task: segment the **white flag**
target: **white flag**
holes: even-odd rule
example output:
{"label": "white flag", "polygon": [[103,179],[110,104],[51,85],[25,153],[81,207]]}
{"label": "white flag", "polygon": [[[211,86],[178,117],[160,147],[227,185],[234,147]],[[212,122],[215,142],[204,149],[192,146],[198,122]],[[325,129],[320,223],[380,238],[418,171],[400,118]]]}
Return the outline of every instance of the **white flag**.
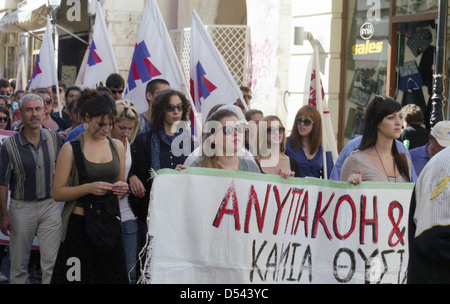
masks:
{"label": "white flag", "polygon": [[219,104],[234,104],[237,99],[241,99],[242,103],[246,104],[243,100],[243,95],[239,87],[233,77],[224,60],[194,9],[192,17],[191,36],[190,65],[190,69],[191,95],[198,113],[202,113],[203,123],[206,119],[206,116],[213,106]]}
{"label": "white flag", "polygon": [[155,0],[148,0],[145,6],[142,21],[140,27],[130,68],[125,93],[125,99],[130,100],[137,106],[140,113],[144,112],[148,109],[148,105],[145,95],[146,86],[148,82],[154,79],[166,79],[170,84],[171,88],[182,92],[187,95],[188,91],[186,78],[183,73],[177,57],[171,40],[159,8]]}
{"label": "white flag", "polygon": [[39,54],[37,58],[31,79],[29,89],[31,91],[35,89],[41,88],[45,88],[50,87],[54,85],[58,85],[57,76],[57,72],[54,47],[52,35],[52,29],[50,23],[50,19],[48,15],[47,18],[46,30],[43,38],[42,43]]}
{"label": "white flag", "polygon": [[331,152],[333,159],[333,163],[335,163],[338,156],[337,148],[329,110],[327,103],[325,99],[325,93],[323,89],[321,80],[320,75],[320,68],[319,53],[317,45],[313,44],[314,52],[313,54],[311,75],[310,92],[309,97],[308,104],[315,107],[321,115],[322,119],[322,137],[323,139],[322,148],[324,155],[323,159],[324,161],[324,166],[327,170],[327,174],[324,174],[324,176],[328,176],[330,169],[326,168],[326,152]]}
{"label": "white flag", "polygon": [[118,70],[114,54],[108,35],[106,24],[103,15],[101,6],[99,1],[97,1],[97,7],[95,20],[92,37],[88,49],[89,53],[87,63],[85,67],[85,73],[82,85],[83,88],[95,88],[98,84],[106,79],[110,74],[119,72]]}

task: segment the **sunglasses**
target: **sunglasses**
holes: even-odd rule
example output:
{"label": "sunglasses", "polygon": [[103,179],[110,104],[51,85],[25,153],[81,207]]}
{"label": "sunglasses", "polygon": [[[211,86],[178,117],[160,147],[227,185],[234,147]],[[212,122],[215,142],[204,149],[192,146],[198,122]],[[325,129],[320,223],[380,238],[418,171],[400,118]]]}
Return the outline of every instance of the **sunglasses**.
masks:
{"label": "sunglasses", "polygon": [[[57,91],[56,87],[52,87],[52,91],[53,93],[57,93]],[[60,86],[59,91],[60,92],[64,91],[63,90]]]}
{"label": "sunglasses", "polygon": [[314,122],[309,119],[305,119],[297,118],[296,121],[297,125],[301,125],[303,123],[304,126],[309,126]]}
{"label": "sunglasses", "polygon": [[183,111],[184,107],[183,104],[179,104],[175,106],[171,104],[169,104],[166,109],[169,112],[174,112],[176,108],[179,112]]}
{"label": "sunglasses", "polygon": [[243,133],[245,128],[244,125],[238,124],[240,125],[233,126],[235,127],[229,126],[224,126],[222,129],[224,134],[228,135],[232,135],[236,129],[237,132],[242,134]]}
{"label": "sunglasses", "polygon": [[252,99],[252,96],[250,95],[244,95],[243,97],[244,99],[247,98],[250,100]]}
{"label": "sunglasses", "polygon": [[269,134],[279,132],[277,133],[281,134],[285,132],[285,128],[283,127],[271,127],[267,128],[267,133]]}
{"label": "sunglasses", "polygon": [[0,91],[0,95],[7,96],[11,96],[11,92],[4,91]]}
{"label": "sunglasses", "polygon": [[12,108],[12,104],[7,104],[6,107],[7,109],[11,109]]}
{"label": "sunglasses", "polygon": [[121,90],[111,90],[111,93],[114,94],[119,94],[117,93],[121,94],[125,91]]}
{"label": "sunglasses", "polygon": [[0,117],[0,122],[8,122],[8,117]]}

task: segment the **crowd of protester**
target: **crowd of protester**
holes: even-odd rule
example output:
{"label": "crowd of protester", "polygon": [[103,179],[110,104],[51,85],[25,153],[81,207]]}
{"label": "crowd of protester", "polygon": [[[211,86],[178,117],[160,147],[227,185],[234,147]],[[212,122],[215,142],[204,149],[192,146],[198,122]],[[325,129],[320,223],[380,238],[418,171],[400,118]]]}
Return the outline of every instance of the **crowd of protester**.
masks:
{"label": "crowd of protester", "polygon": [[[277,175],[283,178],[319,178],[347,182],[357,185],[367,181],[400,183],[407,182],[414,183],[429,160],[450,145],[450,121],[439,122],[430,132],[423,128],[423,114],[411,105],[403,108],[400,103],[390,97],[376,96],[366,108],[363,134],[346,145],[335,162],[322,145],[322,123],[320,113],[312,106],[303,106],[297,111],[292,128],[288,131],[278,116],[265,114],[251,107],[251,89],[241,88],[246,106],[239,100],[232,105],[217,105],[208,113],[205,124],[213,124],[202,135],[197,146],[188,126],[191,105],[184,94],[171,88],[167,80],[159,79],[148,82],[145,97],[149,109],[141,114],[133,102],[122,99],[125,83],[120,74],[111,74],[105,85],[92,90],[59,85],[59,97],[56,86],[30,91],[14,90],[8,81],[0,79],[0,130],[16,131],[0,145],[0,198],[1,232],[10,237],[10,283],[30,283],[29,267],[33,260],[40,266],[42,283],[136,283],[140,274],[140,252],[145,249],[147,233],[147,214],[152,183],[151,172],[164,168],[183,170],[189,167],[199,167]],[[80,278],[72,278],[67,275],[72,265],[67,261],[72,257],[77,257],[83,266]],[[91,231],[87,228],[92,219],[99,215],[104,217],[103,230]],[[35,234],[39,242],[39,256],[33,255],[32,245]],[[181,155],[174,151],[174,142],[180,143],[175,147],[183,151]],[[0,252],[0,262],[6,251],[3,245]],[[65,202],[61,211],[57,202]],[[9,280],[0,273],[0,281]],[[413,220],[415,210],[410,210]]]}

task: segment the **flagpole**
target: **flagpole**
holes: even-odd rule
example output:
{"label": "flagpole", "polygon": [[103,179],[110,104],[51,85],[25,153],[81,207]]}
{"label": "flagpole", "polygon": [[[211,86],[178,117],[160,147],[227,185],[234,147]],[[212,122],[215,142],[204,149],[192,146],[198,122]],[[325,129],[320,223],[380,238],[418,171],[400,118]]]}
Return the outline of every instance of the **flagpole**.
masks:
{"label": "flagpole", "polygon": [[55,59],[54,57],[55,63],[55,67],[53,71],[54,75],[54,79],[56,82],[56,90],[58,103],[59,115],[62,119],[62,113],[60,95],[58,79],[57,71],[58,61],[58,45],[57,47],[58,39],[56,25],[56,19],[54,11],[54,9],[52,9],[53,13],[53,17],[51,18],[52,30],[53,28],[54,45]]}
{"label": "flagpole", "polygon": [[[314,52],[314,64],[313,68],[315,71],[315,82],[316,98],[322,98],[322,93],[320,79],[320,73],[319,56],[318,47],[316,41],[312,35],[310,35],[309,40],[313,48]],[[325,121],[323,113],[323,101],[321,102],[316,102],[316,106],[321,116],[322,132],[322,146],[323,162],[323,166],[324,172],[323,177],[326,181],[328,178],[328,171],[326,155],[326,139],[324,135],[325,127]]]}

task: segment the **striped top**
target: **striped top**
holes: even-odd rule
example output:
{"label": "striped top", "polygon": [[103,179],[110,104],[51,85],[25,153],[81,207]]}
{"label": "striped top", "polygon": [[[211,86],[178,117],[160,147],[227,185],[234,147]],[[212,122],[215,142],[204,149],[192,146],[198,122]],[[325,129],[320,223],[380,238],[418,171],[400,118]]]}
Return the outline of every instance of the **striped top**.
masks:
{"label": "striped top", "polygon": [[41,136],[37,148],[27,140],[23,133],[23,129],[5,140],[1,146],[0,155],[0,185],[10,186],[11,194],[11,198],[18,200],[33,201],[47,199],[53,196],[51,191],[57,156],[63,142],[61,137],[55,132],[46,128],[41,128]]}

